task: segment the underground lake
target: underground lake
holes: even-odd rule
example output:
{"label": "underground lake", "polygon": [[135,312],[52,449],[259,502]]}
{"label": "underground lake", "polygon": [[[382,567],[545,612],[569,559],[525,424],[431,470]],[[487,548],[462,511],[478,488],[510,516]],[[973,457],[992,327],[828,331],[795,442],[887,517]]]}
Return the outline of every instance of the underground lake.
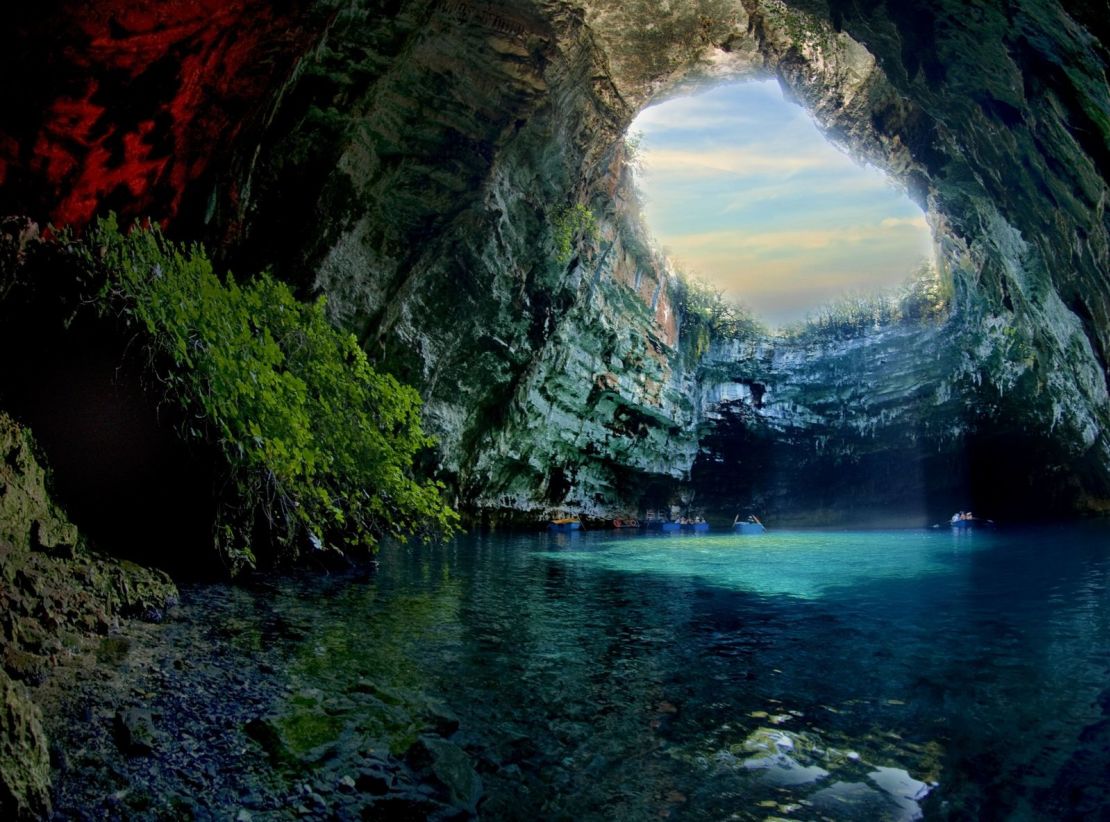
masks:
{"label": "underground lake", "polygon": [[[650,535],[610,531],[570,534],[466,537],[438,547],[383,549],[376,572],[270,576],[239,586],[183,585],[180,614],[162,630],[128,638],[130,645],[83,674],[62,699],[88,707],[84,721],[55,730],[81,754],[60,777],[58,810],[63,814],[181,813],[203,818],[294,818],[325,804],[340,819],[378,807],[381,818],[454,817],[479,801],[481,814],[504,819],[765,819],[769,817],[850,820],[1096,818],[1107,799],[1110,758],[1110,559],[1105,525],[955,532],[946,525],[938,529]],[[123,757],[111,737],[116,715],[135,706],[158,718],[150,756]]]}

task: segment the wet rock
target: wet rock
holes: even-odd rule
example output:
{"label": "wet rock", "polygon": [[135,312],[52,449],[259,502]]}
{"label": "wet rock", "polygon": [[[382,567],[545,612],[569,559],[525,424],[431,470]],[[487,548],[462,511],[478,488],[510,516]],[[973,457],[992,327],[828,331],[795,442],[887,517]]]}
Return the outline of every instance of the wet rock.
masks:
{"label": "wet rock", "polygon": [[53,516],[35,520],[32,527],[31,537],[33,549],[40,551],[61,559],[74,559],[78,540],[78,532],[76,526],[69,522],[61,516]]}
{"label": "wet rock", "polygon": [[12,646],[4,648],[3,659],[3,667],[11,677],[31,685],[38,685],[45,679],[47,667],[47,661],[41,657]]}
{"label": "wet rock", "polygon": [[362,769],[355,781],[355,786],[358,791],[372,795],[383,795],[389,792],[393,784],[392,775],[387,771],[375,769]]}
{"label": "wet rock", "polygon": [[424,822],[448,810],[445,806],[426,797],[415,795],[391,795],[375,801],[366,807],[362,813],[362,819],[368,822]]}
{"label": "wet rock", "polygon": [[416,741],[406,754],[407,761],[415,768],[425,772],[441,786],[451,804],[472,810],[476,807],[482,791],[482,783],[469,756],[460,748],[447,740],[430,736],[423,736]]}
{"label": "wet rock", "polygon": [[267,754],[272,764],[278,764],[289,759],[290,754],[277,728],[271,720],[264,718],[257,718],[249,720],[244,727],[245,734],[258,743]]}
{"label": "wet rock", "polygon": [[116,713],[113,723],[115,738],[121,751],[130,756],[149,756],[154,752],[156,745],[156,735],[153,717],[149,710],[141,708],[129,708]]}
{"label": "wet rock", "polygon": [[50,810],[50,755],[41,722],[41,712],[31,701],[25,688],[0,671],[0,815],[7,819],[28,820],[44,817]]}
{"label": "wet rock", "polygon": [[458,730],[460,723],[458,716],[445,705],[434,705],[427,713],[427,718],[433,731],[440,736],[449,737]]}

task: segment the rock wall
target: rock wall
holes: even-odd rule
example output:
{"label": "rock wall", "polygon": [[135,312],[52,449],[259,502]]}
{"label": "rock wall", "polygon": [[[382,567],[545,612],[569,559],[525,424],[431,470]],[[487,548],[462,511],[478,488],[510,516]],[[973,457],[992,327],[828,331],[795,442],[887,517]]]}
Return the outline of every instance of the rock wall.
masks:
{"label": "rock wall", "polygon": [[[886,169],[926,206],[937,238],[938,256],[956,291],[955,316],[947,333],[917,338],[938,362],[959,361],[961,431],[1029,429],[1031,440],[1057,442],[1048,484],[1060,483],[1069,463],[1084,490],[1071,495],[1079,506],[1098,507],[1107,495],[1110,460],[1106,394],[1107,242],[1104,171],[1105,49],[1057,3],[982,4],[978,14],[964,14],[962,4],[933,3],[913,14],[883,5],[692,1],[672,4],[560,3],[406,6],[390,26],[407,26],[406,50],[393,58],[374,50],[375,70],[336,97],[309,104],[349,117],[318,201],[332,226],[300,260],[315,273],[312,287],[330,295],[335,319],[359,331],[382,361],[424,390],[431,424],[441,436],[444,473],[456,482],[464,505],[539,511],[563,506],[603,515],[636,503],[655,478],[686,479],[707,414],[674,334],[660,333],[657,315],[674,291],[635,287],[668,279],[639,232],[627,228],[631,197],[622,175],[619,136],[641,106],[698,83],[771,72],[809,109],[831,138]],[[784,429],[782,446],[853,436],[870,425],[872,448],[915,459],[888,427],[845,412]],[[898,395],[907,406],[947,390],[948,378],[919,368],[897,373],[873,367],[861,378],[875,395]],[[597,242],[580,236],[571,262],[557,261],[551,231],[559,210],[575,202],[589,205],[603,225]],[[873,366],[867,347],[850,358],[833,350],[808,354],[826,363],[788,369],[788,385]],[[304,77],[343,63],[338,37],[307,63]],[[836,402],[840,387],[813,381],[807,403],[821,408]],[[857,495],[874,495],[874,482],[855,482]],[[955,337],[960,352],[937,349]],[[967,466],[957,476],[984,478]],[[257,213],[273,211],[259,195]]]}
{"label": "rock wall", "polygon": [[46,487],[46,474],[36,456],[36,448],[28,431],[0,412],[0,655],[0,813],[7,819],[39,819],[50,810],[50,759],[35,690],[48,680],[54,667],[77,655],[89,638],[106,634],[124,616],[160,619],[166,607],[177,599],[176,588],[165,574],[94,555],[85,548],[76,528],[52,501]]}
{"label": "rock wall", "polygon": [[[1110,404],[1107,393],[1110,296],[1106,177],[1110,128],[1105,12],[1079,0],[942,0],[910,4],[880,0],[677,0],[671,3],[552,0],[364,0],[342,2],[285,3],[245,38],[240,23],[254,13],[247,2],[203,19],[78,12],[59,36],[73,44],[11,105],[25,114],[42,94],[55,102],[0,138],[3,206],[80,217],[111,203],[147,210],[182,235],[206,238],[236,270],[271,266],[306,293],[325,292],[334,321],[357,332],[374,359],[421,389],[442,447],[430,466],[457,488],[461,505],[538,512],[564,507],[611,514],[637,502],[651,485],[686,479],[702,432],[723,436],[707,387],[684,358],[666,266],[653,256],[636,221],[622,163],[621,135],[642,106],[702,83],[769,73],[810,110],[830,138],[884,169],[926,207],[956,300],[948,333],[914,338],[940,361],[958,360],[963,431],[1029,432],[1031,461],[1052,458],[1040,485],[1067,487],[1076,507],[1097,510],[1110,496]],[[948,373],[918,368],[889,373],[875,366],[876,341],[854,349],[772,354],[773,377],[805,394],[805,406],[832,410],[842,388],[804,380],[836,379],[843,368],[865,368],[869,396],[899,396],[908,407],[945,391]],[[824,411],[775,428],[783,447],[850,439],[866,428],[875,449],[908,456],[899,434],[866,411],[861,417]],[[597,237],[579,231],[570,260],[559,254],[557,219],[575,205],[590,207],[601,225]],[[65,8],[22,17],[17,29],[29,43],[47,37]],[[11,51],[32,66],[43,60],[24,46]],[[169,138],[153,139],[167,116]]]}
{"label": "rock wall", "polygon": [[[1064,445],[1036,426],[1036,385],[1021,379],[1010,394],[985,402],[982,370],[973,355],[978,338],[955,319],[895,323],[846,338],[773,339],[714,345],[700,363],[698,416],[706,421],[691,474],[691,503],[711,514],[727,518],[750,511],[777,523],[820,524],[922,525],[932,523],[958,509],[1006,519],[1046,518],[1092,507]],[[999,344],[1005,364],[1019,363],[1026,355],[1022,343],[1009,335],[1009,347]]]}

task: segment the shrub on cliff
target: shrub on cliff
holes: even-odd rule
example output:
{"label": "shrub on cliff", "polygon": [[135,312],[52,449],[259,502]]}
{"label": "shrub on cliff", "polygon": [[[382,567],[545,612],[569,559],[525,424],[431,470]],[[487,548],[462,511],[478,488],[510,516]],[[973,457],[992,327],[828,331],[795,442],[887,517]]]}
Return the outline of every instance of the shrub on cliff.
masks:
{"label": "shrub on cliff", "polygon": [[789,339],[811,342],[853,339],[886,328],[901,324],[911,325],[927,322],[942,322],[947,318],[952,299],[952,285],[950,277],[940,274],[934,265],[927,262],[920,265],[899,289],[867,293],[858,292],[844,295],[821,306],[809,314],[804,321],[782,329],[780,334]]}
{"label": "shrub on cliff", "polygon": [[255,562],[252,544],[259,535],[270,540],[279,557],[294,558],[304,549],[373,547],[381,537],[448,536],[457,527],[457,515],[443,502],[440,484],[415,478],[412,465],[417,454],[434,442],[420,428],[420,399],[415,390],[372,368],[354,337],[335,330],[325,318],[323,297],[310,304],[297,301],[287,286],[265,273],[240,285],[230,274],[221,280],[200,246],[180,246],[167,240],[156,228],[121,233],[113,217],[95,224],[83,246],[84,252],[107,276],[98,301],[101,312],[118,314],[146,347],[151,372],[165,400],[179,407],[183,435],[216,444],[226,464],[226,489],[222,491],[215,535],[217,547],[233,571]]}
{"label": "shrub on cliff", "polygon": [[551,229],[556,251],[556,261],[562,264],[568,263],[574,254],[574,240],[581,235],[591,239],[596,238],[598,231],[597,218],[587,206],[580,204],[574,204],[557,212],[552,219]]}
{"label": "shrub on cliff", "polygon": [[691,363],[696,362],[705,352],[713,341],[754,339],[767,333],[765,327],[756,320],[745,306],[726,298],[721,290],[706,282],[685,274],[680,274],[677,284],[677,301],[681,318],[680,330],[683,352]]}

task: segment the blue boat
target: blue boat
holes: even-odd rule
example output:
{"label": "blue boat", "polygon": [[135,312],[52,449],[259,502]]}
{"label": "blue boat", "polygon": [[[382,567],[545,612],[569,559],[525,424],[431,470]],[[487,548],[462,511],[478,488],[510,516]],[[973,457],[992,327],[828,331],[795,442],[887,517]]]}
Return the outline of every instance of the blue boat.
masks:
{"label": "blue boat", "polygon": [[710,530],[709,522],[696,522],[694,523],[686,523],[681,525],[682,530],[686,531],[701,532],[706,532]]}
{"label": "blue boat", "polygon": [[581,522],[576,518],[559,518],[549,522],[548,526],[548,530],[554,532],[566,532],[577,531],[581,529]]}
{"label": "blue boat", "polygon": [[645,521],[645,527],[649,530],[653,530],[665,532],[676,532],[680,530],[682,526],[677,522],[659,519],[649,519]]}
{"label": "blue boat", "polygon": [[765,526],[754,516],[749,516],[747,520],[741,521],[738,516],[734,522],[733,527],[734,533],[743,534],[761,534],[766,532]]}
{"label": "blue boat", "polygon": [[994,523],[992,520],[977,518],[952,520],[948,523],[954,532],[958,532],[986,528],[992,527]]}

